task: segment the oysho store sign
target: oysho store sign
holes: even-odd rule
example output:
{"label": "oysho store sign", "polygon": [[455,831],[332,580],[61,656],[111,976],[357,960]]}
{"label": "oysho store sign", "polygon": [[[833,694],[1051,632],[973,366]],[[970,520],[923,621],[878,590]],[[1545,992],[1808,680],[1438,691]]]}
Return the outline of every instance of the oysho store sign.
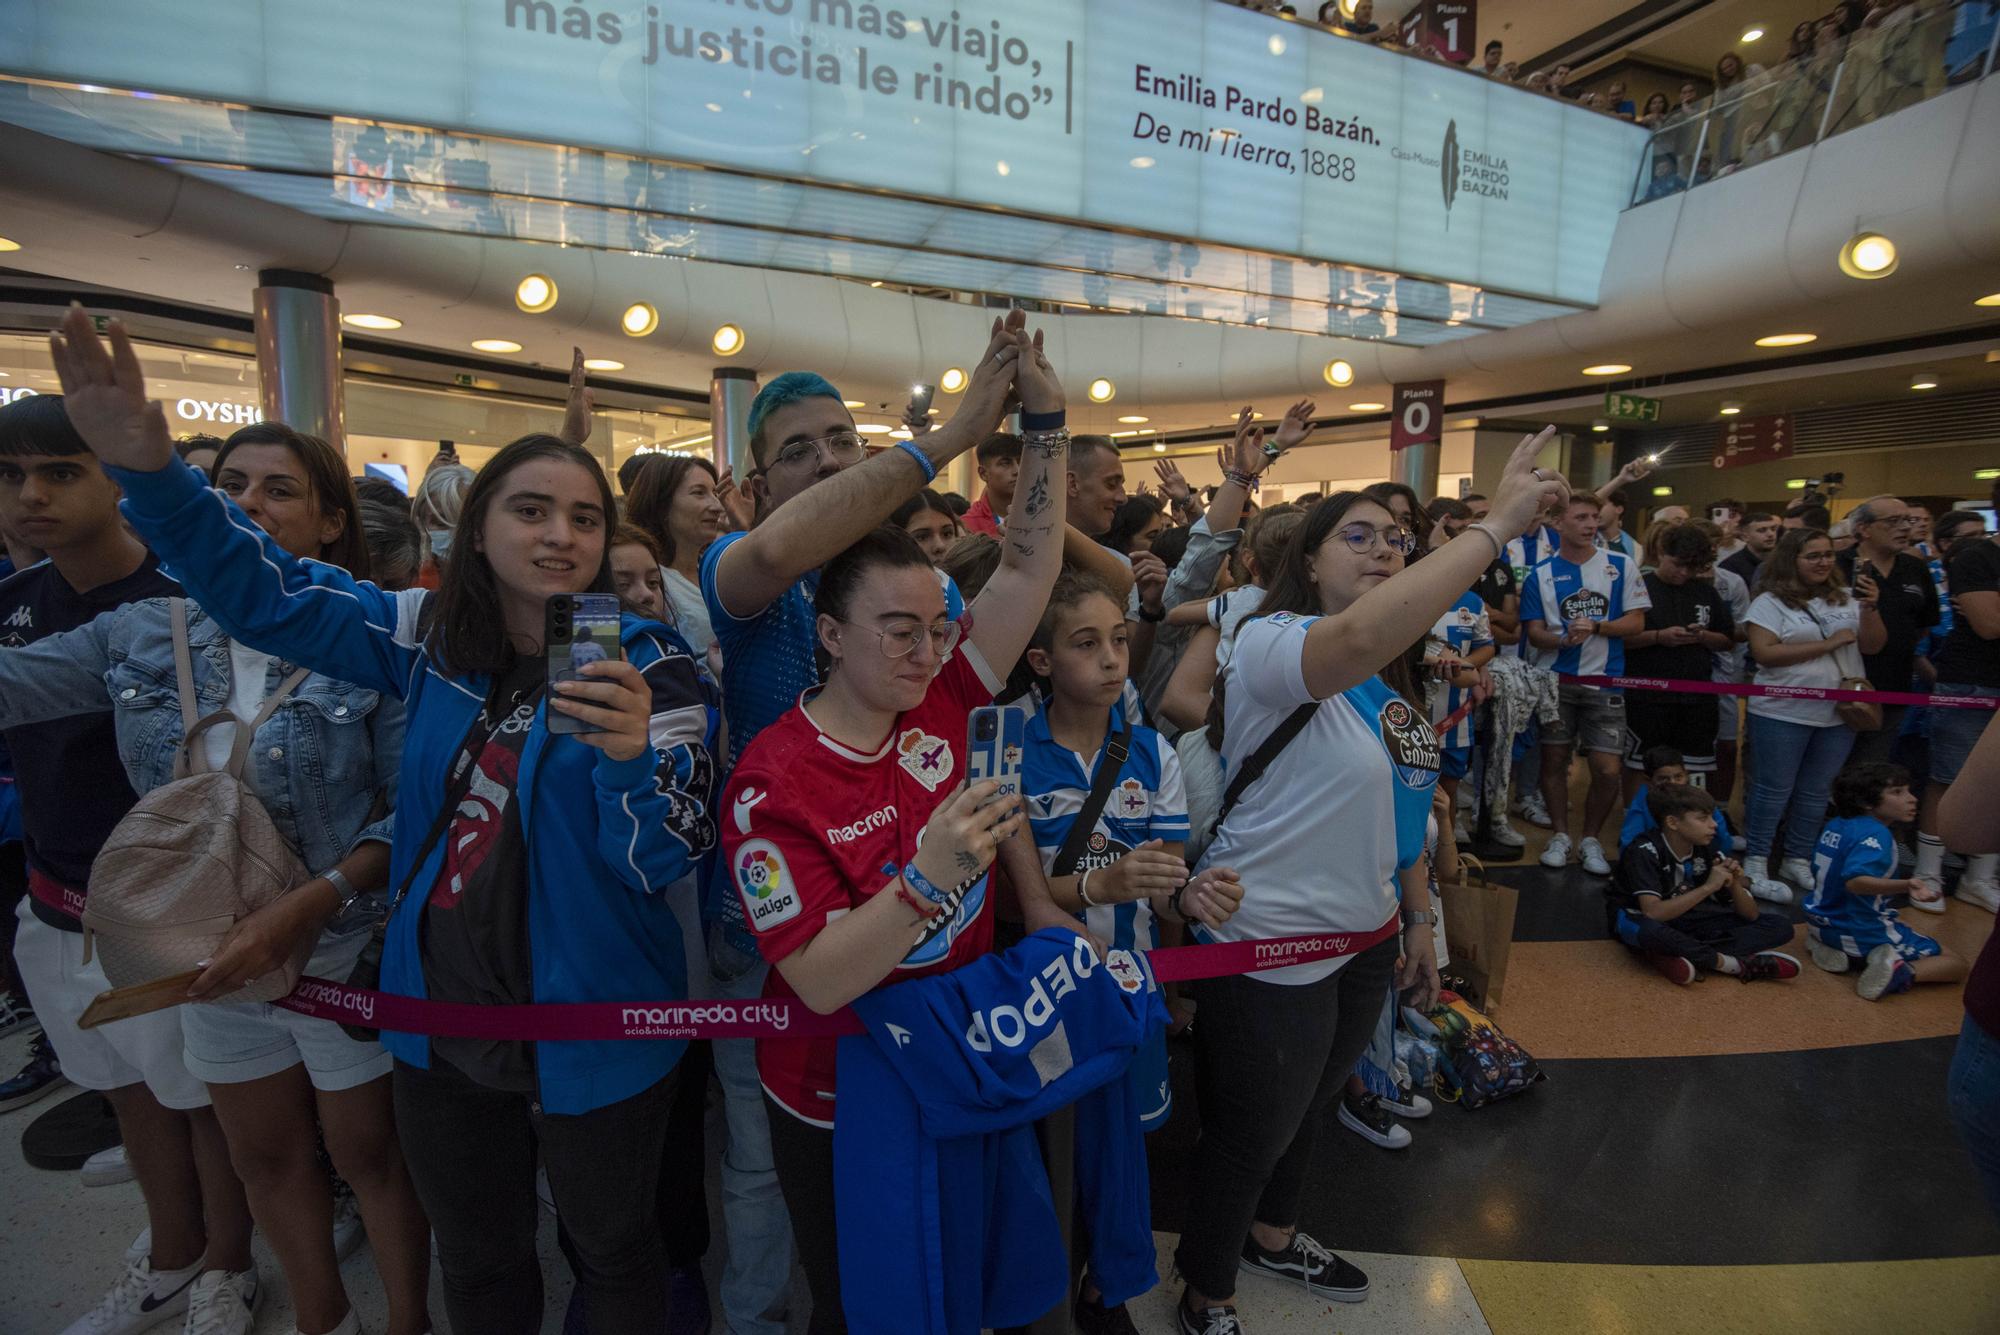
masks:
{"label": "oysho store sign", "polygon": [[174,401],[174,412],[183,422],[233,427],[254,424],[264,420],[260,407],[251,404],[183,397]]}
{"label": "oysho store sign", "polygon": [[1574,302],[1592,302],[1646,134],[1638,127],[1455,69],[1209,0],[654,0],[650,3],[557,4],[554,0],[342,0],[190,0],[137,6],[115,0],[16,0],[0,7],[0,66],[16,73],[581,145],[835,185],[956,202],[1470,283]]}

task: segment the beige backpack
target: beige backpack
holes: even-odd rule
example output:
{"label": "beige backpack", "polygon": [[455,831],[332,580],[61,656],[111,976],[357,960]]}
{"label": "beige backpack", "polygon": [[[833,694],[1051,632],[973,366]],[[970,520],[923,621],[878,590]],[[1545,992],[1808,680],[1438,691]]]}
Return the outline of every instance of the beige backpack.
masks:
{"label": "beige backpack", "polygon": [[[94,947],[113,988],[132,986],[188,971],[212,957],[234,921],[270,903],[308,878],[299,856],[279,832],[266,808],[240,779],[255,732],[310,673],[298,668],[266,700],[248,725],[225,709],[198,720],[184,599],[172,599],[170,617],[184,735],[171,781],[145,793],[114,829],[92,865],[84,916],[86,962]],[[287,995],[295,986],[314,943],[309,941],[285,968],[215,1001],[270,1001]],[[208,770],[199,741],[211,727],[234,723],[238,730],[226,768]]]}

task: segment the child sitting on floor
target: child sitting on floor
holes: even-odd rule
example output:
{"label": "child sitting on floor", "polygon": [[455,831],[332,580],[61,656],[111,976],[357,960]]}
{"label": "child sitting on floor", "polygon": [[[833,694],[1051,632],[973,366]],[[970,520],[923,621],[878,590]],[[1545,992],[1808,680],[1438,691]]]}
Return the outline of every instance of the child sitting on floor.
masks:
{"label": "child sitting on floor", "polygon": [[1800,970],[1797,959],[1773,949],[1790,941],[1793,924],[1778,914],[1760,911],[1741,866],[1721,852],[1713,799],[1704,791],[1684,783],[1653,784],[1647,799],[1656,828],[1640,835],[1623,847],[1608,901],[1610,934],[1647,959],[1668,980],[1681,984],[1694,983],[1702,969],[1733,975],[1743,981],[1795,978]]}
{"label": "child sitting on floor", "polygon": [[1842,771],[1835,779],[1832,792],[1835,817],[1824,826],[1813,861],[1815,886],[1804,905],[1810,957],[1820,967],[1834,973],[1846,972],[1856,960],[1864,962],[1855,990],[1867,1001],[1906,991],[1917,982],[1953,982],[1966,977],[1967,963],[1933,939],[1912,930],[1900,921],[1892,896],[1935,900],[1940,890],[1924,878],[1894,879],[1897,856],[1890,825],[1914,819],[1919,799],[1909,789],[1910,777],[1900,766],[1865,762]]}
{"label": "child sitting on floor", "polygon": [[[1648,791],[1666,784],[1690,784],[1690,777],[1681,752],[1673,747],[1663,745],[1650,748],[1642,755],[1642,764],[1647,783],[1639,787],[1629,805],[1622,823],[1619,842],[1621,849],[1643,834],[1659,827],[1647,803]],[[1732,835],[1723,810],[1718,803],[1714,813],[1718,844],[1726,854],[1733,849]]]}

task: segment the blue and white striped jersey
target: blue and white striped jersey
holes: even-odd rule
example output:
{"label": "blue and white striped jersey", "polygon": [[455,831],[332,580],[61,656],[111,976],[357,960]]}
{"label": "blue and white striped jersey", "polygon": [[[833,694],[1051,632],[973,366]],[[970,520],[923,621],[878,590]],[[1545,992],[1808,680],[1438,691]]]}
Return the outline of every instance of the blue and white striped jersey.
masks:
{"label": "blue and white striped jersey", "polygon": [[[1650,608],[1650,598],[1636,564],[1621,553],[1601,549],[1580,565],[1554,554],[1537,566],[1524,584],[1520,617],[1524,627],[1531,621],[1538,621],[1555,631],[1576,620],[1613,621],[1631,611]],[[1557,672],[1584,675],[1620,675],[1624,669],[1624,648],[1622,638],[1597,635],[1583,641],[1550,649],[1533,649],[1532,663]]]}

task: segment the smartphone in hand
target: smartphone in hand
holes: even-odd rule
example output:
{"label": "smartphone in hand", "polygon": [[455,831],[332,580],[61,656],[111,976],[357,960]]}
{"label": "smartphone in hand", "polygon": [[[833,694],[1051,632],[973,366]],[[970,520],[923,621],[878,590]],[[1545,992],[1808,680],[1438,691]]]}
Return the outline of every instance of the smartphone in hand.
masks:
{"label": "smartphone in hand", "polygon": [[1021,774],[1027,716],[1026,711],[1018,706],[989,706],[974,708],[968,720],[967,764],[967,782],[970,786],[991,778],[1001,784],[995,801],[1021,797]]}
{"label": "smartphone in hand", "polygon": [[[587,680],[579,670],[590,663],[624,658],[620,636],[621,606],[615,594],[556,594],[545,600],[544,645],[549,686],[565,681]],[[577,734],[601,731],[590,724],[560,711],[549,708],[546,715],[549,732],[557,734]]]}

